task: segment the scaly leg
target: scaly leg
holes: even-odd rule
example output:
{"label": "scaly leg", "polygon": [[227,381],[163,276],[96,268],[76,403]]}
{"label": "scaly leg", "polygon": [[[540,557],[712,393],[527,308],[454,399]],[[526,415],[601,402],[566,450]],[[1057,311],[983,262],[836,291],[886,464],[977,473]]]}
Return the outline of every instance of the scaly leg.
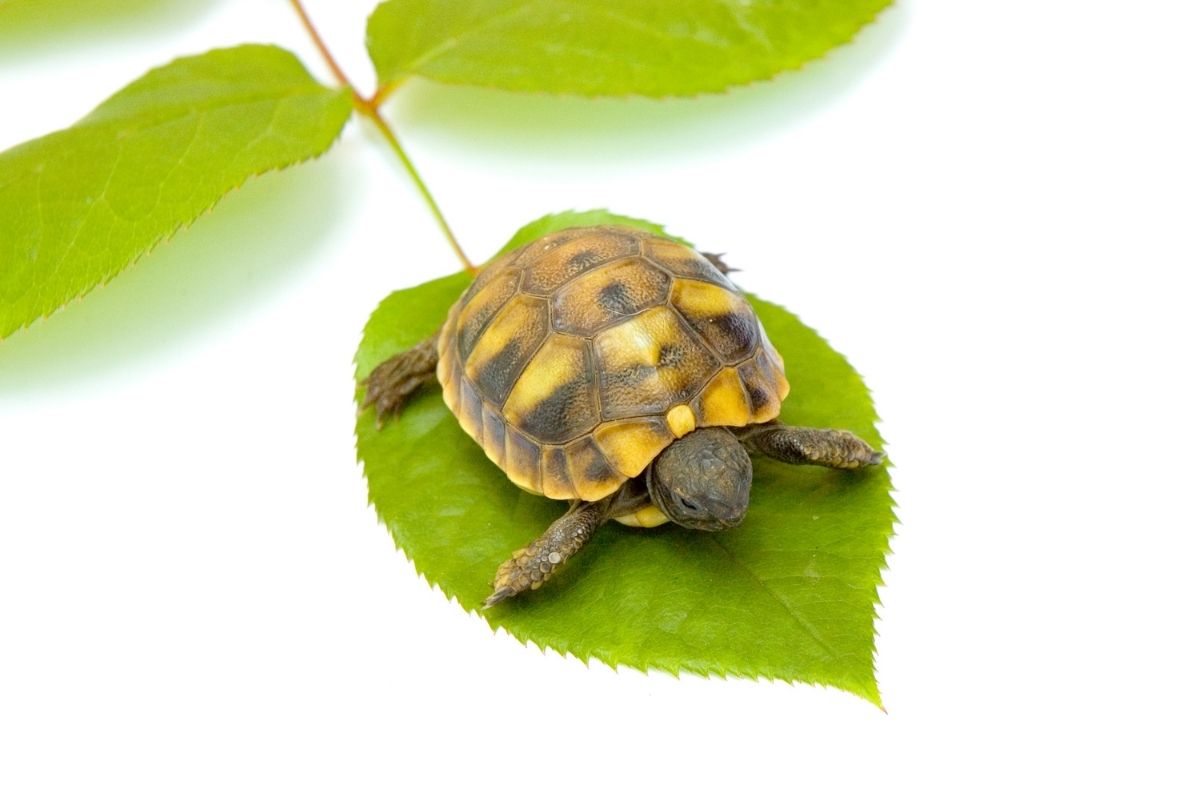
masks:
{"label": "scaly leg", "polygon": [[735,433],[751,453],[756,452],[789,464],[810,464],[848,470],[881,464],[885,454],[876,451],[859,437],[847,431],[798,427],[774,422],[760,425],[751,425]]}
{"label": "scaly leg", "polygon": [[584,546],[599,526],[608,519],[612,501],[606,498],[596,502],[578,501],[571,506],[570,510],[551,525],[544,534],[524,548],[513,553],[513,557],[500,566],[493,581],[494,591],[484,603],[485,609],[524,591],[539,588],[564,561]]}
{"label": "scaly leg", "polygon": [[412,395],[425,383],[433,379],[436,375],[438,334],[383,362],[375,368],[363,383],[366,388],[359,409],[364,411],[373,405],[376,410],[378,427],[382,427],[387,418],[398,412]]}

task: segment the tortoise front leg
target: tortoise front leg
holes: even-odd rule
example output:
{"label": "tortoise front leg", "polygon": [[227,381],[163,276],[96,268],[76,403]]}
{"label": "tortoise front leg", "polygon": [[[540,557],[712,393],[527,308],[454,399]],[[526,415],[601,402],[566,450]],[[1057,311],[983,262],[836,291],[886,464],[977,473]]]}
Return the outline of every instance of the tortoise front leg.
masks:
{"label": "tortoise front leg", "polygon": [[773,422],[760,425],[749,426],[737,432],[739,438],[751,453],[756,452],[789,464],[809,464],[849,470],[882,463],[884,454],[875,450],[863,440],[848,431],[799,427]]}
{"label": "tortoise front leg", "polygon": [[485,600],[484,607],[491,607],[503,600],[525,591],[539,588],[558,567],[587,543],[597,528],[607,520],[612,503],[610,497],[596,502],[577,501],[539,537],[524,548],[513,553],[513,557],[500,566],[493,581],[494,592]]}
{"label": "tortoise front leg", "polygon": [[398,412],[412,395],[425,383],[433,379],[436,375],[438,334],[436,334],[412,348],[388,359],[377,366],[363,383],[366,388],[360,406],[363,411],[373,405],[377,415],[377,426],[381,427],[388,417]]}

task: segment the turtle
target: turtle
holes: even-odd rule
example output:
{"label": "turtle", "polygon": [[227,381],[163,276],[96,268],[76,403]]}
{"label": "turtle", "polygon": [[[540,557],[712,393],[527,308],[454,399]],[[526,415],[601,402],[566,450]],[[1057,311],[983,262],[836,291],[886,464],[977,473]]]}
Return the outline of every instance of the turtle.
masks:
{"label": "turtle", "polygon": [[751,453],[790,463],[853,470],[880,464],[885,456],[850,431],[789,426],[777,420],[789,387],[782,360],[748,302],[727,276],[730,269],[719,256],[700,253],[679,241],[627,226],[601,225],[560,229],[501,256],[483,268],[450,309],[442,328],[419,344],[380,363],[363,382],[362,410],[374,407],[379,426],[400,410],[413,394],[436,377],[445,403],[463,428],[513,483],[526,491],[569,502],[569,508],[546,531],[499,566],[485,608],[540,586],[608,520],[645,529],[670,522],[688,529],[719,531],[737,526],[747,513],[752,475]]}

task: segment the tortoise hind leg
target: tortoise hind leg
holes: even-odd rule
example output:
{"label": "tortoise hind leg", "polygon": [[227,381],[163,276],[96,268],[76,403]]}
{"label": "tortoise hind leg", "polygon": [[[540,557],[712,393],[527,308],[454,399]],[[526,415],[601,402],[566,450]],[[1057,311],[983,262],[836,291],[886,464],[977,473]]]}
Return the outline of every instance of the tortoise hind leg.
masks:
{"label": "tortoise hind leg", "polygon": [[438,334],[436,334],[412,348],[388,359],[377,366],[363,383],[365,390],[360,406],[361,412],[374,405],[377,415],[377,426],[382,426],[386,419],[401,410],[411,395],[436,376]]}
{"label": "tortoise hind leg", "polygon": [[701,253],[718,271],[727,276],[730,272],[738,272],[739,270],[726,264],[723,258],[725,254],[707,253]]}
{"label": "tortoise hind leg", "polygon": [[513,553],[513,557],[500,566],[493,581],[494,591],[483,604],[485,608],[493,606],[505,599],[525,591],[539,588],[562,563],[586,544],[599,526],[609,518],[610,501],[606,499],[594,502],[580,501],[575,503],[538,538],[525,547]]}
{"label": "tortoise hind leg", "polygon": [[751,453],[756,452],[789,464],[810,464],[840,469],[856,469],[882,463],[884,454],[875,450],[863,440],[848,431],[799,427],[773,422],[760,425],[752,425],[737,432],[738,437]]}

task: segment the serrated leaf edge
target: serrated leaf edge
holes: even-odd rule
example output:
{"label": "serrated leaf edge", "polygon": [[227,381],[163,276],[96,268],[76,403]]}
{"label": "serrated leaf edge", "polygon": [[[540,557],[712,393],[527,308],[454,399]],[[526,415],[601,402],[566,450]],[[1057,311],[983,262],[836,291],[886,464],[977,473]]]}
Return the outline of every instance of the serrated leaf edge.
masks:
{"label": "serrated leaf edge", "polygon": [[[772,74],[761,77],[733,81],[718,89],[676,93],[627,92],[623,93],[590,93],[578,91],[534,90],[517,89],[471,81],[429,77],[419,72],[406,72],[379,83],[380,91],[385,96],[390,95],[395,87],[409,80],[418,79],[446,86],[467,87],[546,98],[567,97],[595,100],[611,99],[620,100],[643,98],[654,100],[678,99],[682,100],[724,96],[746,87],[774,82],[786,73],[798,72],[810,65],[824,61],[859,37],[861,33],[877,23],[880,15],[889,10],[893,4],[892,0],[887,0],[856,28],[847,34],[834,37],[828,47],[818,55],[780,67]],[[372,57],[372,65],[379,77],[379,70]],[[376,13],[383,3],[371,14]]]}

